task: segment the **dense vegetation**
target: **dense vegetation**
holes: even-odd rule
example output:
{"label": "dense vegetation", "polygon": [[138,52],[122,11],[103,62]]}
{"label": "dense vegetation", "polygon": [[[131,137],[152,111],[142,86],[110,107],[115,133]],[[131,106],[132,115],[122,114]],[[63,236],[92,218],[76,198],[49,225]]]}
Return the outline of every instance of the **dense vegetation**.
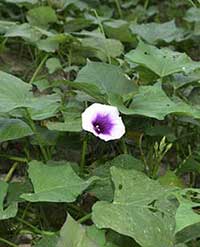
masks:
{"label": "dense vegetation", "polygon": [[[38,247],[200,247],[200,238],[200,83],[200,0],[52,0],[0,0],[0,7],[0,243],[0,247],[21,246],[25,243]],[[93,102],[117,107],[122,117],[127,132],[122,138],[107,142],[82,129],[81,115]]]}

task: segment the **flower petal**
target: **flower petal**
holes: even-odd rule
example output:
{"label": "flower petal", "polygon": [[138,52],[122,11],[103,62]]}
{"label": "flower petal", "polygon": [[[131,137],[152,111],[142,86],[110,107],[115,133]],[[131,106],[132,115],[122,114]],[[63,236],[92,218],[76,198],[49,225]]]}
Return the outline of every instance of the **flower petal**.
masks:
{"label": "flower petal", "polygon": [[121,117],[117,117],[119,118],[113,122],[113,127],[109,135],[100,134],[99,137],[104,140],[107,141],[111,140],[120,139],[125,133],[125,127],[122,121]]}
{"label": "flower petal", "polygon": [[[121,118],[118,111],[117,107],[102,104],[96,103],[94,103],[85,110],[82,114],[82,127],[83,129],[92,133],[105,141],[107,141],[121,138],[124,135],[125,131],[125,127]],[[105,134],[103,133],[97,133],[95,130],[94,122],[95,124],[97,119],[99,119],[99,126],[96,127],[98,127],[102,125],[105,127],[106,126],[113,126],[107,132],[105,129]],[[105,123],[105,117],[103,117],[104,116],[107,116],[108,121],[110,121],[110,125]],[[102,117],[100,117],[98,116],[102,116]],[[102,118],[102,123],[101,121]],[[104,129],[106,128],[101,128]]]}

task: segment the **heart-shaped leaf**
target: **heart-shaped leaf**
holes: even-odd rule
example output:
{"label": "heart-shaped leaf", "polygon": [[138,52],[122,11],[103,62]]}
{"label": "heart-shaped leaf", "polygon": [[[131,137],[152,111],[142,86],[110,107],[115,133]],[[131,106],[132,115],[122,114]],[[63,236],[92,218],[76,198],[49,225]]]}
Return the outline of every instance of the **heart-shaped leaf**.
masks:
{"label": "heart-shaped leaf", "polygon": [[34,193],[24,194],[20,197],[28,201],[35,202],[41,201],[56,202],[71,202],[75,201],[78,196],[97,178],[93,177],[86,181],[80,178],[74,171],[71,166],[75,164],[69,162],[59,163],[60,162],[54,163],[50,162],[50,164],[46,165],[41,162],[37,161],[30,161],[29,166],[28,172],[34,189]]}
{"label": "heart-shaped leaf", "polygon": [[30,127],[26,123],[19,119],[14,119],[0,118],[0,142],[17,139],[20,138],[27,136],[29,136],[33,134],[33,132]]}
{"label": "heart-shaped leaf", "polygon": [[[200,223],[200,215],[198,212],[198,208],[200,207],[200,203],[197,203],[190,200],[184,198],[182,192],[176,195],[179,202],[179,206],[176,212],[176,233],[180,232],[182,230],[187,227],[195,224]],[[200,197],[200,190],[197,189],[193,191],[198,194]],[[195,207],[197,210],[197,212],[195,212]]]}
{"label": "heart-shaped leaf", "polygon": [[80,70],[76,79],[76,82],[82,82],[82,83],[84,87],[84,83],[86,83],[97,86],[101,92],[101,93],[105,94],[112,93],[116,93],[121,95],[125,95],[130,93],[134,91],[136,91],[137,87],[133,82],[126,77],[121,68],[118,67],[114,65],[104,63],[96,62],[88,62],[88,64]]}
{"label": "heart-shaped leaf", "polygon": [[7,194],[8,186],[8,184],[6,182],[2,181],[0,181],[0,220],[3,220],[8,219],[14,217],[15,217],[16,214],[18,209],[17,204],[18,203],[14,202],[10,203],[6,209],[4,209],[4,201]]}
{"label": "heart-shaped leaf", "polygon": [[0,71],[0,112],[8,112],[16,108],[23,107],[27,105],[30,97],[32,97],[32,93],[30,91],[32,87],[18,78],[7,73]]}
{"label": "heart-shaped leaf", "polygon": [[185,54],[186,53],[181,53],[173,51],[167,48],[163,48],[159,49],[157,47],[150,45],[145,44],[145,43],[140,40],[140,41],[136,49],[131,51],[130,52],[126,54],[126,59],[130,62],[138,64],[145,67],[149,69],[159,76],[164,77],[171,74],[179,72],[189,72],[194,70],[198,68],[200,68],[200,62],[196,62],[191,60],[192,59]]}
{"label": "heart-shaped leaf", "polygon": [[172,101],[165,93],[162,88],[160,83],[157,83],[152,86],[140,86],[138,93],[134,96],[131,104],[129,108],[124,105],[122,98],[118,95],[110,95],[109,99],[109,103],[112,105],[117,106],[120,111],[125,114],[130,115],[140,115],[158,119],[161,120],[167,115],[173,113],[181,114],[191,116],[195,118],[200,118],[200,113],[199,109],[191,106],[192,105],[187,104],[179,99],[177,102]]}
{"label": "heart-shaped leaf", "polygon": [[144,174],[135,170],[125,170],[120,168],[112,167],[111,170],[112,179],[115,186],[115,192],[114,201],[110,203],[102,201],[96,203],[93,207],[93,220],[98,228],[110,228],[122,234],[132,237],[141,245],[146,247],[150,247],[154,246],[159,247],[167,246],[170,247],[174,246],[173,241],[174,226],[175,224],[174,219],[169,217],[168,212],[160,214],[156,209],[152,210],[150,204],[168,193],[158,182],[150,179]]}
{"label": "heart-shaped leaf", "polygon": [[176,27],[174,20],[171,21],[163,23],[155,23],[155,22],[144,24],[132,24],[130,28],[133,34],[137,34],[138,35],[146,41],[151,44],[155,44],[159,41],[171,42],[174,40],[181,40],[179,39],[183,38],[183,31],[179,28]]}

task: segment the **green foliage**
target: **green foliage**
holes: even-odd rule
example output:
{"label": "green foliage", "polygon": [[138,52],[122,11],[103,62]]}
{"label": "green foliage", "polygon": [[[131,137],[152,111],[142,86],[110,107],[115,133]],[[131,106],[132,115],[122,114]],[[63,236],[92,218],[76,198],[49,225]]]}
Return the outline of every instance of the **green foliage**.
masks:
{"label": "green foliage", "polygon": [[87,247],[118,247],[112,243],[107,241],[105,235],[105,231],[101,230],[98,229],[94,226],[85,227],[80,224],[78,224],[69,214],[67,218],[67,219],[60,232],[60,237],[56,246],[57,247],[72,246],[76,247],[80,246]]}
{"label": "green foliage", "polygon": [[89,38],[85,38],[81,39],[83,48],[89,48],[91,53],[90,57],[96,57],[103,61],[106,61],[110,59],[111,58],[115,58],[120,56],[123,52],[123,46],[120,41],[113,39],[107,39],[103,37],[87,37]]}
{"label": "green foliage", "polygon": [[173,113],[181,113],[185,115],[189,115],[195,117],[195,118],[199,118],[199,111],[188,104],[186,104],[179,99],[178,102],[174,101],[173,101],[168,97],[167,96],[161,87],[161,83],[157,83],[152,86],[143,86],[139,87],[139,92],[135,94],[129,108],[125,107],[124,105],[121,97],[117,95],[111,95],[109,99],[109,102],[113,105],[117,106],[120,111],[125,114],[132,115],[132,114],[146,116],[154,118],[161,120],[167,115]]}
{"label": "green foliage", "polygon": [[[199,47],[200,23],[200,0],[179,1],[117,0],[60,0],[5,0],[0,2],[0,241],[0,247],[21,246],[25,242],[31,246],[42,247],[161,247],[199,247],[200,227],[200,122],[200,91],[199,87],[200,75],[200,51]],[[95,136],[83,130],[81,113],[93,103],[101,103],[117,107],[126,129],[125,135],[119,140],[104,142]]]}
{"label": "green foliage", "polygon": [[145,170],[144,169],[144,165],[141,161],[136,159],[132,156],[130,155],[122,154],[110,161],[107,161],[105,164],[95,167],[92,174],[99,177],[100,179],[96,181],[94,185],[89,188],[89,191],[94,194],[97,198],[101,200],[112,201],[113,199],[114,191],[113,189],[110,171],[111,166],[112,167],[117,167],[125,169],[135,169],[141,171]]}
{"label": "green foliage", "polygon": [[[197,211],[197,213],[195,213],[195,207],[199,207],[199,203],[192,202],[191,200],[187,199],[184,198],[183,195],[178,195],[177,197],[179,202],[179,206],[176,213],[176,232],[178,232],[189,226],[193,225],[194,224],[200,223],[200,216]],[[199,193],[199,189],[195,192]]]}
{"label": "green foliage", "polygon": [[36,28],[31,26],[30,24],[26,23],[22,24],[18,25],[20,24],[13,25],[9,28],[5,34],[5,36],[9,38],[16,37],[20,37],[27,41],[33,43],[31,42],[36,42],[40,39],[41,35],[40,31]]}
{"label": "green foliage", "polygon": [[3,220],[11,218],[11,217],[15,217],[16,214],[18,209],[17,204],[16,202],[12,202],[10,205],[9,204],[5,210],[4,207],[4,200],[6,196],[8,188],[9,185],[5,182],[4,181],[0,181],[0,189],[1,187],[0,194],[0,219]]}
{"label": "green foliage", "polygon": [[62,68],[62,64],[61,66],[59,59],[55,58],[49,58],[46,62],[46,66],[50,74],[51,74],[58,70]]}
{"label": "green foliage", "polygon": [[82,128],[81,125],[81,118],[80,113],[75,112],[71,112],[69,111],[64,114],[64,122],[48,122],[47,124],[47,128],[50,130],[54,130],[68,132],[80,132]]}
{"label": "green foliage", "polygon": [[31,129],[26,123],[19,119],[12,119],[0,118],[0,139],[3,143],[5,141],[12,140],[22,138],[33,134],[33,132]]}
{"label": "green foliage", "polygon": [[78,177],[74,171],[71,166],[72,164],[68,162],[66,163],[62,162],[53,164],[45,165],[41,162],[35,161],[31,161],[29,164],[29,168],[28,170],[29,176],[33,185],[34,190],[34,194],[27,193],[29,194],[24,194],[20,197],[29,201],[36,202],[40,201],[59,202],[71,202],[75,201],[78,196],[96,179],[94,177],[86,181]]}
{"label": "green foliage", "polygon": [[57,247],[72,246],[76,247],[80,246],[87,247],[97,247],[98,245],[87,236],[86,229],[82,226],[80,225],[69,216],[68,215],[67,221],[61,230],[61,237],[59,241],[58,242]]}
{"label": "green foliage", "polygon": [[126,55],[127,60],[145,67],[149,69],[162,78],[163,77],[179,72],[185,72],[187,73],[199,68],[200,68],[200,63],[198,62],[192,61],[186,54],[173,51],[168,48],[164,48],[160,49],[154,46],[145,44],[144,42],[140,41],[136,49],[132,51],[131,51],[127,54]]}
{"label": "green foliage", "polygon": [[8,112],[17,108],[21,107],[25,107],[28,105],[28,101],[31,96],[31,85],[30,85],[15,77],[6,73],[2,72],[0,72],[0,85],[1,83],[0,92],[0,112]]}
{"label": "green foliage", "polygon": [[119,91],[121,95],[124,95],[130,93],[136,89],[137,87],[127,78],[125,76],[122,70],[118,67],[117,66],[103,63],[95,62],[89,62],[86,66],[81,69],[78,74],[76,80],[78,82],[82,82],[82,84],[87,83],[97,86],[101,93],[106,94],[115,93],[119,93]]}
{"label": "green foliage", "polygon": [[199,22],[200,20],[199,13],[200,15],[200,10],[199,8],[195,8],[193,7],[189,9],[188,9],[187,13],[186,11],[185,20],[187,20],[189,22]]}
{"label": "green foliage", "polygon": [[57,243],[58,239],[58,236],[56,235],[52,235],[54,236],[45,236],[40,240],[36,243],[35,247],[47,247],[45,246],[51,247],[55,247]]}
{"label": "green foliage", "polygon": [[134,25],[134,24],[130,27],[133,34],[137,34],[138,36],[142,38],[146,41],[151,44],[155,44],[159,42],[160,41],[164,41],[168,43],[172,42],[173,40],[180,41],[183,37],[183,31],[180,29],[176,27],[174,20],[164,23],[154,23],[140,24]]}
{"label": "green foliage", "polygon": [[[111,168],[112,179],[115,185],[115,194],[113,203],[101,202],[96,203],[93,208],[93,219],[96,225],[100,228],[110,228],[122,234],[132,237],[143,246],[163,246],[163,244],[167,246],[173,246],[173,238],[174,224],[173,219],[170,219],[167,215],[163,216],[158,212],[152,212],[150,204],[155,200],[159,200],[157,199],[167,192],[156,182],[152,181],[143,174],[134,170],[123,170],[119,168]],[[128,191],[132,191],[131,195]],[[109,214],[109,218],[105,216]]]}
{"label": "green foliage", "polygon": [[34,8],[28,11],[27,16],[28,21],[31,25],[36,26],[45,27],[50,23],[58,22],[57,21],[57,17],[55,12],[51,7],[47,6],[42,6],[40,7]]}
{"label": "green foliage", "polygon": [[105,22],[104,21],[104,26],[106,34],[109,37],[114,38],[123,42],[130,42],[130,43],[134,41],[135,40],[129,29],[129,23],[127,21],[118,19],[120,20],[112,20]]}
{"label": "green foliage", "polygon": [[160,177],[159,180],[160,183],[164,186],[179,187],[181,188],[184,187],[183,181],[177,176],[176,175],[175,173],[171,171],[167,171],[165,175]]}

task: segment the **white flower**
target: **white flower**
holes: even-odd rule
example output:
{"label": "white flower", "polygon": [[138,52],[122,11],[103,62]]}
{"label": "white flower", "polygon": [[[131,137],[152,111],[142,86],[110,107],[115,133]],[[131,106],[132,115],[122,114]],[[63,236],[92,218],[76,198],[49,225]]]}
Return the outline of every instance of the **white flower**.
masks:
{"label": "white flower", "polygon": [[94,103],[85,110],[82,114],[82,127],[83,129],[92,133],[96,136],[104,140],[105,141],[113,140],[121,138],[124,135],[125,131],[125,127],[119,114],[117,107],[102,104],[96,103]]}

